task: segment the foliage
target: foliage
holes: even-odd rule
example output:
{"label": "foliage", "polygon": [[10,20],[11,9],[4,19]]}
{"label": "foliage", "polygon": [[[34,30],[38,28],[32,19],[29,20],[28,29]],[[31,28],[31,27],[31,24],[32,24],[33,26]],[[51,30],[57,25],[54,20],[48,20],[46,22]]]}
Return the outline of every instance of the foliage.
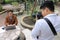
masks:
{"label": "foliage", "polygon": [[17,2],[12,2],[13,7],[14,6],[18,6],[20,4]]}
{"label": "foliage", "polygon": [[0,3],[0,13],[2,10],[2,5]]}
{"label": "foliage", "polygon": [[5,3],[8,3],[17,2],[17,0],[5,0]]}
{"label": "foliage", "polygon": [[5,3],[11,3],[13,1],[11,0],[5,0]]}

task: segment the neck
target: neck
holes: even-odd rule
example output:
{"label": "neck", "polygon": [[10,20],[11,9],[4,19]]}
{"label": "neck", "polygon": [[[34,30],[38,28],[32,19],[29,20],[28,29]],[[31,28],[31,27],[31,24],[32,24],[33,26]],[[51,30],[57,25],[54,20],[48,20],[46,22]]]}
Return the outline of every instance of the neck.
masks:
{"label": "neck", "polygon": [[55,13],[50,11],[44,16]]}
{"label": "neck", "polygon": [[47,14],[51,14],[55,13],[50,11],[46,14],[49,15]]}

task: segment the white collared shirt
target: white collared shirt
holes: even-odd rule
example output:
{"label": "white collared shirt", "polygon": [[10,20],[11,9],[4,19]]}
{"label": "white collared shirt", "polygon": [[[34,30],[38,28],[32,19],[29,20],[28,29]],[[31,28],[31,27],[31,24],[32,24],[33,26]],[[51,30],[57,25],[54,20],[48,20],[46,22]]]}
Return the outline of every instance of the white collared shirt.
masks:
{"label": "white collared shirt", "polygon": [[[53,40],[54,36],[49,26],[45,20],[43,19],[41,19],[37,21],[34,28],[33,28],[32,32],[32,36],[34,40],[48,40]],[[57,32],[60,32],[60,16],[57,16],[57,14],[52,13],[54,14],[50,14],[44,17],[44,18],[48,18],[51,22],[55,28]],[[37,39],[37,36],[39,36],[39,38]]]}

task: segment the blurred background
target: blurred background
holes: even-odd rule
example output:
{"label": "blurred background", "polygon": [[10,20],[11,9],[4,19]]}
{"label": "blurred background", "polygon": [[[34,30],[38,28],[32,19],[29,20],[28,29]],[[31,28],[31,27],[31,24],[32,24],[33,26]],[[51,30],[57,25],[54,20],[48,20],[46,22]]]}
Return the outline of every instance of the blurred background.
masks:
{"label": "blurred background", "polygon": [[[60,0],[0,0],[0,26],[3,26],[4,25],[4,20],[6,15],[8,14],[6,12],[7,10],[13,10],[14,11],[14,13],[18,17],[18,20],[19,20],[19,25],[21,25],[26,27],[27,25],[29,25],[29,28],[33,28],[33,27],[37,19],[41,19],[37,17],[40,16],[42,17],[40,14],[41,12],[40,12],[40,6],[44,1],[53,1],[55,5],[55,12],[57,12],[57,13],[59,12],[60,13]],[[26,23],[27,25],[25,25]],[[23,23],[20,22],[23,22]],[[29,22],[29,21],[31,21]],[[22,18],[23,17],[23,18]],[[24,24],[23,23],[24,23]]]}
{"label": "blurred background", "polygon": [[[0,0],[0,26],[1,28],[4,24],[5,18],[7,14],[7,12],[6,14],[7,10],[13,10],[14,15],[16,15],[18,19],[18,25],[21,29],[22,30],[27,29],[32,30],[35,24],[36,20],[43,18],[41,15],[40,6],[44,1],[53,1],[55,5],[55,13],[57,13],[57,15],[60,15],[60,0]],[[27,34],[26,33],[26,35],[27,35]]]}

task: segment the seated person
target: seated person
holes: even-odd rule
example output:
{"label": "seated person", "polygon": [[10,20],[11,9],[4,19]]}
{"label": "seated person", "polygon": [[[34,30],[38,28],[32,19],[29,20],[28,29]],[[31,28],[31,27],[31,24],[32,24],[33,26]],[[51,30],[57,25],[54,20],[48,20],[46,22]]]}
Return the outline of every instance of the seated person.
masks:
{"label": "seated person", "polygon": [[5,26],[12,25],[16,26],[18,23],[17,17],[14,15],[12,10],[8,10],[7,13],[7,15],[5,21]]}

